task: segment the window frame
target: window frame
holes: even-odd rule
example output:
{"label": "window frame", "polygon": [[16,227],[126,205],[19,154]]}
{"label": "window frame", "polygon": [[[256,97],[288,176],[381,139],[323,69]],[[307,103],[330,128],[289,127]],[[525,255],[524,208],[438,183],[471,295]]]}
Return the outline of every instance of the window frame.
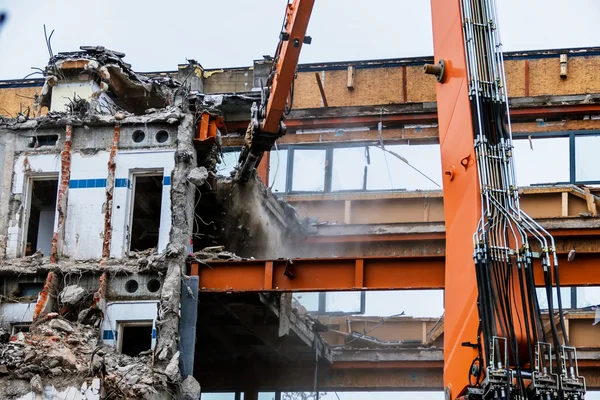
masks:
{"label": "window frame", "polygon": [[[285,168],[286,180],[284,190],[276,193],[283,195],[316,194],[370,193],[392,193],[409,191],[406,189],[384,189],[368,190],[368,178],[365,179],[362,189],[346,190],[332,190],[332,183],[334,156],[334,150],[342,148],[357,148],[376,147],[381,143],[377,140],[367,140],[358,142],[305,143],[301,144],[278,144],[278,150],[287,150],[287,164]],[[292,190],[293,183],[294,153],[295,149],[302,150],[326,150],[324,191],[304,191]],[[560,185],[573,184],[596,185],[600,184],[600,180],[577,181],[576,176],[576,138],[583,136],[600,136],[600,130],[584,130],[576,131],[566,130],[535,133],[513,133],[513,140],[518,140],[558,138],[569,138],[569,181],[535,183],[528,186]],[[384,141],[386,146],[401,145],[409,145],[413,146],[439,144],[439,139],[400,139]],[[239,146],[224,147],[224,152],[239,151]]]}
{"label": "window frame", "polygon": [[117,351],[122,354],[123,337],[124,327],[139,326],[145,327],[149,326],[151,328],[151,332],[150,349],[154,350],[154,347],[152,335],[152,331],[155,329],[153,320],[127,320],[123,321],[117,321]]}

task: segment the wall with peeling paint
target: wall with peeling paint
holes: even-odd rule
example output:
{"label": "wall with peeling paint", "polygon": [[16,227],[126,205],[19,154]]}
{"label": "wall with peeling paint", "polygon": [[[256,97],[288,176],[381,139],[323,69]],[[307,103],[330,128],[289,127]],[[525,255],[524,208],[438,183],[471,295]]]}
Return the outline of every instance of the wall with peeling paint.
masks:
{"label": "wall with peeling paint", "polygon": [[[91,149],[85,146],[85,139],[81,139],[83,128],[79,128],[79,151],[73,151],[71,162],[64,238],[62,252],[66,256],[79,260],[101,259],[104,233],[104,218],[106,203],[106,189],[108,170],[109,152],[105,150]],[[161,207],[158,251],[162,252],[168,243],[171,218],[170,187],[171,173],[174,167],[174,150],[168,145],[175,139],[169,138],[163,148],[128,150],[118,150],[115,159],[116,166],[112,221],[111,257],[118,258],[126,256],[128,251],[128,235],[133,195],[131,183],[136,173],[149,170],[160,171],[163,175],[163,187]],[[12,258],[23,255],[23,238],[25,226],[29,178],[53,176],[61,180],[61,163],[58,145],[42,153],[35,153],[31,150],[17,156],[13,169],[12,188],[12,199],[17,201],[19,205],[11,214],[8,226],[7,257]],[[112,129],[103,128],[85,133],[92,143],[104,143],[102,137],[112,134]],[[56,216],[53,229],[57,228]]]}
{"label": "wall with peeling paint", "polygon": [[124,301],[107,303],[106,307],[104,311],[105,317],[102,323],[102,339],[104,344],[111,346],[117,346],[119,339],[118,335],[119,329],[119,323],[124,322],[147,321],[152,321],[152,338],[151,347],[154,348],[156,341],[156,326],[155,326],[159,301],[139,301]]}
{"label": "wall with peeling paint", "polygon": [[107,151],[100,151],[92,155],[87,155],[80,153],[73,153],[71,163],[70,187],[68,193],[67,217],[65,221],[65,232],[63,254],[79,260],[92,259],[101,259],[104,228],[104,213],[103,206],[106,200],[105,191],[109,154]]}
{"label": "wall with peeling paint", "polygon": [[[13,214],[9,216],[8,237],[6,252],[7,258],[13,258],[23,255],[24,247],[23,239],[24,231],[24,226],[27,209],[26,197],[28,196],[29,178],[46,177],[50,176],[57,177],[60,181],[61,173],[61,163],[59,154],[35,154],[33,155],[21,155],[15,160],[12,190],[13,201],[16,200],[19,204],[17,208],[13,210]],[[56,230],[57,220],[55,217],[54,230]]]}
{"label": "wall with peeling paint", "polygon": [[159,252],[164,251],[169,240],[169,233],[171,221],[171,210],[170,187],[171,173],[174,167],[174,150],[153,151],[149,150],[140,150],[136,151],[119,151],[115,158],[116,167],[115,176],[117,180],[123,179],[126,184],[117,184],[114,191],[112,227],[113,231],[111,247],[111,258],[122,258],[128,253],[128,236],[132,202],[134,193],[131,183],[136,172],[147,170],[161,170],[163,174],[163,186],[158,247]]}
{"label": "wall with peeling paint", "polygon": [[30,303],[4,303],[0,304],[0,327],[9,329],[16,324],[28,324],[32,322],[33,313],[35,308],[35,302]]}

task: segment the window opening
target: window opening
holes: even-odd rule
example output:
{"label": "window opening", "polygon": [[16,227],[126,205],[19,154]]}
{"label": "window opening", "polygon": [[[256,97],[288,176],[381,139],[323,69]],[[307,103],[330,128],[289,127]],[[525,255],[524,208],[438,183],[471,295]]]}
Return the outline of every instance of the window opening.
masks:
{"label": "window opening", "polygon": [[16,324],[12,325],[12,330],[11,335],[15,335],[21,332],[24,333],[26,333],[30,331],[30,324]]}
{"label": "window opening", "polygon": [[29,282],[25,283],[18,283],[19,295],[22,297],[37,297],[42,290],[44,286],[44,282]]}
{"label": "window opening", "polygon": [[134,175],[134,189],[133,212],[131,226],[130,251],[141,251],[158,247],[163,185],[163,175],[156,175]]}
{"label": "window opening", "polygon": [[130,356],[135,356],[144,351],[151,349],[152,341],[152,324],[150,323],[144,324],[135,323],[131,324],[121,324],[121,345],[120,352]]}
{"label": "window opening", "polygon": [[558,138],[519,139],[513,141],[515,161],[516,178],[518,186],[526,186],[538,184],[552,184],[562,182],[568,182],[570,179],[570,146],[568,137],[562,137]]}
{"label": "window opening", "polygon": [[600,135],[587,135],[583,136],[575,136],[575,163],[576,179],[578,182],[591,181],[600,181],[600,159],[597,155],[598,151],[600,148]]}
{"label": "window opening", "polygon": [[30,255],[34,253],[39,249],[45,256],[50,255],[51,251],[51,244],[54,231],[54,222],[56,210],[56,201],[58,185],[58,179],[31,179],[30,200],[26,232],[26,244],[25,255]]}
{"label": "window opening", "polygon": [[295,148],[293,154],[292,191],[313,192],[321,192],[325,190],[325,179],[327,162],[326,161],[326,149],[303,149]]}

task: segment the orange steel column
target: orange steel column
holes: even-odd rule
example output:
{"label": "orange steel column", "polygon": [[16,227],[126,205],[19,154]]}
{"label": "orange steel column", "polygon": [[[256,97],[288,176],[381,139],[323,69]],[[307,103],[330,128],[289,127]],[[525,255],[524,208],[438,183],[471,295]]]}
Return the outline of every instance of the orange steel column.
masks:
{"label": "orange steel column", "polygon": [[459,0],[431,0],[435,63],[443,59],[446,65],[445,78],[442,83],[437,83],[437,103],[442,167],[444,174],[443,186],[446,235],[444,357],[444,387],[451,392],[448,398],[455,399],[468,383],[468,373],[471,362],[478,355],[473,348],[461,346],[463,342],[476,342],[478,323],[476,278],[473,258],[473,237],[480,215],[480,192],[476,167],[474,163],[474,139],[466,73],[466,62]]}

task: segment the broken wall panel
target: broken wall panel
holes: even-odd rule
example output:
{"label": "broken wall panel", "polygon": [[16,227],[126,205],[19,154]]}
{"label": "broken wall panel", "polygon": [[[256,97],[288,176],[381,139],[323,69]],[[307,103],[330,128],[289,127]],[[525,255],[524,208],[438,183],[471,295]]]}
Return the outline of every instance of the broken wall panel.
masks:
{"label": "broken wall panel", "polygon": [[118,152],[115,158],[116,167],[115,174],[115,185],[113,205],[113,221],[112,225],[113,233],[111,247],[111,257],[116,258],[124,257],[128,253],[130,242],[129,238],[134,197],[132,181],[136,172],[160,172],[163,176],[162,182],[163,186],[160,216],[160,225],[157,250],[161,252],[165,249],[168,242],[171,219],[171,208],[170,187],[171,173],[174,167],[174,150],[146,151],[123,150]]}
{"label": "broken wall panel", "polygon": [[27,326],[31,324],[33,320],[33,315],[36,303],[35,301],[32,302],[4,303],[0,304],[0,329],[4,329],[12,334],[16,333],[15,329],[17,332],[19,328]]}
{"label": "broken wall panel", "polygon": [[120,149],[145,149],[147,150],[151,148],[162,149],[166,147],[173,148],[177,137],[177,125],[161,123],[155,123],[149,124],[147,123],[143,125],[130,125],[122,126],[118,145]]}
{"label": "broken wall panel", "polygon": [[[27,214],[29,211],[29,200],[31,184],[32,179],[39,179],[51,177],[60,181],[60,156],[57,154],[37,154],[33,155],[20,155],[15,162],[12,195],[12,201],[11,214],[9,218],[7,250],[6,255],[12,258],[25,255],[25,236],[27,233]],[[56,230],[56,221],[54,227]]]}
{"label": "broken wall panel", "polygon": [[106,200],[105,195],[107,168],[109,153],[103,150],[86,155],[80,152],[73,152],[71,160],[71,171],[68,195],[68,206],[65,227],[63,254],[78,260],[95,259],[102,258],[102,237],[104,230],[104,215],[103,206]]}
{"label": "broken wall panel", "polygon": [[151,348],[154,348],[156,341],[156,319],[159,302],[156,300],[137,300],[135,301],[122,301],[108,302],[104,311],[105,317],[102,323],[102,340],[104,344],[121,349],[123,332],[123,327],[138,324],[153,327],[150,332],[151,340]]}

